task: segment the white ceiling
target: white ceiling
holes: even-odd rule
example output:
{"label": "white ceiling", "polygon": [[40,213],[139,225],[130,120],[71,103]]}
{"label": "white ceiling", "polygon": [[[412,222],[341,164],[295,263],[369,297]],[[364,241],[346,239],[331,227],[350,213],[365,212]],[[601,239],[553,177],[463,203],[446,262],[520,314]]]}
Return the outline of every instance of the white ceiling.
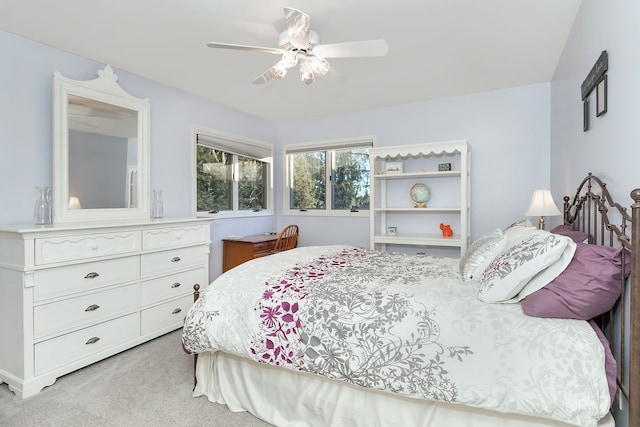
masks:
{"label": "white ceiling", "polygon": [[[550,81],[582,0],[187,0],[0,0],[0,29],[170,85],[246,113],[274,121],[306,118]],[[272,54],[207,48],[205,44],[210,41],[270,47],[277,47],[278,35],[284,28],[283,10],[285,6],[297,8],[311,16],[311,28],[320,35],[321,44],[384,38],[389,46],[388,56],[380,58],[339,58],[330,61],[343,80],[318,80],[309,86],[303,85],[294,69],[284,79],[253,86],[252,81],[280,58]]]}

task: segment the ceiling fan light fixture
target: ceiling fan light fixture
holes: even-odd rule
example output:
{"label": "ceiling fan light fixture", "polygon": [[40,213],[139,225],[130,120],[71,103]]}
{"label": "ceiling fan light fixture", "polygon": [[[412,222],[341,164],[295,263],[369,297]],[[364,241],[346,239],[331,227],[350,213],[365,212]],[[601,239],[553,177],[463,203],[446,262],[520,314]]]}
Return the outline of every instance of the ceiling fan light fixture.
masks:
{"label": "ceiling fan light fixture", "polygon": [[277,80],[281,79],[286,75],[288,70],[281,60],[279,62],[274,65],[272,69],[273,73],[273,77]]}
{"label": "ceiling fan light fixture", "polygon": [[281,61],[280,61],[287,70],[292,68],[296,66],[298,62],[298,55],[293,51],[287,51],[283,53]]}
{"label": "ceiling fan light fixture", "polygon": [[330,65],[328,61],[323,58],[315,56],[310,60],[310,66],[312,70],[315,74],[324,75],[328,73],[330,69]]}
{"label": "ceiling fan light fixture", "polygon": [[308,70],[300,73],[301,80],[305,85],[309,85],[313,83],[315,78],[313,72],[312,72]]}
{"label": "ceiling fan light fixture", "polygon": [[300,76],[301,80],[305,85],[309,85],[313,83],[315,78],[314,74],[311,68],[310,61],[308,58],[302,58],[300,62]]}
{"label": "ceiling fan light fixture", "polygon": [[388,50],[388,46],[385,40],[372,40],[327,44],[320,44],[320,36],[311,29],[311,21],[309,15],[297,9],[286,7],[284,9],[287,29],[279,33],[278,42],[278,48],[211,42],[207,43],[208,47],[223,49],[231,49],[267,53],[281,55],[280,60],[255,79],[251,84],[263,84],[272,79],[278,80],[283,78],[289,70],[299,64],[301,81],[307,85],[312,84],[316,76],[324,76],[331,71],[331,66],[325,58],[368,57],[385,56]]}

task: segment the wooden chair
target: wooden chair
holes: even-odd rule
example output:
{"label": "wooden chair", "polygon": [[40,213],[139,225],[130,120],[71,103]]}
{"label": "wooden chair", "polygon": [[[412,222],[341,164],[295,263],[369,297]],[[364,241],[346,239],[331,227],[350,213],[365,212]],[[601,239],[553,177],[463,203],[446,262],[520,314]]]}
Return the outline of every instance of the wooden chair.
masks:
{"label": "wooden chair", "polygon": [[278,236],[272,252],[273,253],[289,250],[294,248],[297,246],[298,234],[299,229],[297,225],[289,225],[283,229]]}

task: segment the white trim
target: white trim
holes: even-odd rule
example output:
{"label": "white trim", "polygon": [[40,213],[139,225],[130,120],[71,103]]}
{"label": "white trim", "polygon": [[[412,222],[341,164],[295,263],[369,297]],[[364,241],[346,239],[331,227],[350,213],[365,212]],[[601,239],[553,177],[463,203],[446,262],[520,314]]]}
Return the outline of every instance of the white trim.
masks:
{"label": "white trim", "polygon": [[[150,189],[150,98],[138,98],[128,93],[117,84],[117,77],[108,63],[103,70],[98,70],[96,79],[84,81],[63,77],[60,72],[54,72],[52,80],[52,109],[53,113],[52,124],[53,149],[52,156],[53,182],[53,223],[71,222],[128,219],[145,219],[149,217]],[[85,98],[135,111],[137,115],[137,157],[138,179],[138,206],[132,208],[69,209],[69,129],[68,106],[69,96]]]}
{"label": "white trim", "polygon": [[221,211],[217,213],[210,213],[202,211],[197,213],[197,218],[207,218],[220,220],[221,219],[247,218],[272,216],[275,214],[271,211],[267,210],[256,211],[258,212],[243,210],[241,211]]}
{"label": "white trim", "polygon": [[[203,145],[217,148],[230,153],[253,158],[266,162],[272,163],[272,159],[274,148],[272,144],[215,130],[198,127],[194,127],[195,140]],[[197,136],[200,135],[201,141],[198,141]]]}
{"label": "white trim", "polygon": [[289,209],[283,213],[283,216],[316,217],[356,217],[369,218],[369,209],[360,210],[356,212],[352,212],[349,210],[328,210],[316,210],[318,209],[303,211],[293,209]]}
{"label": "white trim", "polygon": [[325,149],[330,150],[342,148],[354,148],[358,146],[367,146],[376,147],[376,138],[373,136],[361,136],[359,137],[347,138],[326,140],[322,141],[309,141],[297,143],[294,143],[283,145],[283,150],[285,157],[287,153],[311,151],[314,149]]}
{"label": "white trim", "polygon": [[[374,148],[377,144],[376,136],[359,136],[359,137],[335,139],[320,141],[311,141],[287,144],[283,145],[281,154],[283,169],[282,200],[283,216],[329,216],[342,217],[347,216],[364,217],[369,215],[369,210],[365,209],[357,212],[341,209],[332,209],[328,203],[324,210],[314,209],[303,211],[289,208],[290,201],[289,198],[290,191],[289,172],[290,168],[287,162],[287,155],[289,154],[306,152],[311,151],[328,151],[337,150],[343,148],[355,148],[364,146]],[[327,187],[325,197],[327,201],[331,201],[331,195],[332,187],[331,182],[328,178],[331,172],[331,168],[327,168]]]}
{"label": "white trim", "polygon": [[[274,148],[273,144],[195,125],[192,129],[192,154],[191,158],[192,182],[192,216],[221,219],[226,218],[241,218],[273,215],[274,208],[273,157]],[[212,215],[205,211],[197,211],[197,174],[196,165],[197,157],[198,135],[208,137],[203,145],[222,150],[237,155],[254,158],[268,164],[266,189],[267,193],[267,205],[263,210],[256,212],[244,210],[221,211]],[[237,185],[233,187],[233,201],[237,204]],[[235,183],[237,174],[236,170],[233,178]],[[220,144],[214,143],[220,140]]]}

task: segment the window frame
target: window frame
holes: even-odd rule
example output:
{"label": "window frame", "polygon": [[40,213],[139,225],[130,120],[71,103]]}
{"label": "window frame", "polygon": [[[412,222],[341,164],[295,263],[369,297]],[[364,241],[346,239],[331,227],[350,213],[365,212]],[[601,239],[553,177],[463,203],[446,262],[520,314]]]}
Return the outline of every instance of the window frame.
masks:
{"label": "window frame", "polygon": [[[285,144],[282,148],[282,207],[284,216],[318,216],[341,217],[369,217],[369,208],[353,211],[346,209],[332,209],[332,198],[333,184],[331,177],[335,163],[335,158],[332,152],[339,149],[366,147],[373,148],[377,145],[375,137],[371,136],[363,136],[351,138],[320,141],[312,141],[299,143]],[[290,208],[290,167],[288,163],[287,156],[296,152],[308,152],[311,151],[326,151],[325,164],[329,166],[325,171],[325,182],[330,184],[326,186],[325,197],[325,209],[312,209],[304,211]],[[369,188],[371,192],[371,176],[370,174]]]}
{"label": "window frame", "polygon": [[[192,214],[197,217],[220,218],[238,218],[272,216],[274,212],[273,160],[273,144],[215,130],[194,126],[192,138],[193,142],[192,159]],[[197,148],[199,144],[210,148],[228,153],[233,155],[232,197],[233,201],[233,209],[212,213],[197,210]],[[265,188],[267,206],[258,211],[247,209],[239,210],[238,185],[239,168],[238,156],[252,158],[264,162],[267,166]]]}

